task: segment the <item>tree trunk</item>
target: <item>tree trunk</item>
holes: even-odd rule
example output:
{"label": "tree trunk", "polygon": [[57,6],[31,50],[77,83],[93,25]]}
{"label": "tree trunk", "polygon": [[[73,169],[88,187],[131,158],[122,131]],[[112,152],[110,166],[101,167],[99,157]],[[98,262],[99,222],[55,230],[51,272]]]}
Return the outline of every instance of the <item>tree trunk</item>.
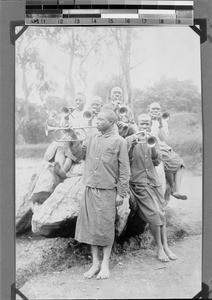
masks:
{"label": "tree trunk", "polygon": [[[75,32],[73,28],[68,34],[69,41],[69,45],[68,46],[70,50],[69,55],[70,58],[68,72],[68,79],[69,93],[67,96],[67,102],[71,105],[69,106],[73,106],[74,102],[75,92],[75,86],[73,76],[73,67],[75,55],[74,53],[75,49]],[[70,35],[71,33],[71,37]]]}
{"label": "tree trunk", "polygon": [[123,92],[124,104],[129,105],[131,108],[131,102],[132,94],[131,87],[130,68],[131,46],[132,32],[132,28],[127,28],[126,35],[123,37],[121,34],[120,29],[116,29],[113,33],[114,36],[116,41],[119,52],[120,69],[120,79]]}

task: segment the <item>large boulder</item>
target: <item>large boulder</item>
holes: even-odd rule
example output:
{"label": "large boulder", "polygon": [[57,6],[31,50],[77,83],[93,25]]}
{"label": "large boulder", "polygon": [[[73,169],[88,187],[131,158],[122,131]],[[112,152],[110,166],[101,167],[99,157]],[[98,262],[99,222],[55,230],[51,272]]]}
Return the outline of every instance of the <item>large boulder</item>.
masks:
{"label": "large boulder", "polygon": [[48,161],[43,161],[37,173],[33,174],[31,178],[23,184],[22,193],[17,195],[16,202],[16,233],[23,233],[31,228],[31,222],[33,211],[32,213],[31,204],[34,203],[38,203],[42,204],[52,193],[57,185],[61,182],[61,178],[58,175],[51,171],[51,165]]}
{"label": "large boulder", "polygon": [[34,180],[35,180],[36,174],[33,174],[29,181],[27,181],[23,184],[22,191],[23,192],[19,193],[18,194],[16,190],[16,221],[15,219],[16,225],[16,233],[23,233],[31,228],[31,221],[32,215],[31,204],[29,200],[30,195]]}
{"label": "large boulder", "polygon": [[82,182],[82,176],[81,175],[69,178],[68,178],[58,185],[54,191],[46,201],[42,204],[37,203],[33,204],[32,231],[36,234],[48,237],[52,237],[61,236],[65,237],[68,236],[72,237],[74,233],[76,220],[78,213],[80,204],[80,200],[82,196],[84,189]]}
{"label": "large boulder", "polygon": [[37,203],[42,204],[53,192],[56,187],[62,180],[51,168],[51,164],[47,161],[43,161],[41,167],[37,173],[32,185],[33,185],[31,192],[29,196],[29,200],[32,204]]}
{"label": "large boulder", "polygon": [[[84,166],[84,160],[81,163],[72,165],[71,169],[68,173],[68,177],[63,182],[60,177],[52,171],[51,164],[47,162],[43,162],[38,172],[33,177],[28,186],[28,190],[23,198],[22,206],[22,212],[19,208],[17,216],[16,227],[17,234],[31,227],[34,234],[48,237],[74,237],[75,227],[80,204],[84,189],[83,179],[82,178]],[[121,206],[117,207],[116,226],[116,237],[119,237],[125,229],[127,224],[130,213],[129,200],[129,195],[127,195]],[[157,170],[165,195],[166,187],[165,174],[162,162],[157,168]],[[141,229],[142,231],[143,226],[142,224]]]}
{"label": "large boulder", "polygon": [[[70,177],[66,179],[55,188],[54,192],[50,195],[46,201],[42,203],[36,202],[32,205],[33,214],[32,219],[32,230],[35,234],[48,237],[54,237],[58,236],[63,237],[74,237],[75,227],[79,209],[80,205],[80,199],[82,199],[83,194],[85,187],[83,183],[82,175],[84,166],[84,162],[81,163],[74,166],[68,174]],[[121,206],[117,207],[116,228],[116,235],[119,236],[123,230],[125,228],[130,211],[129,206],[129,195],[124,200]]]}

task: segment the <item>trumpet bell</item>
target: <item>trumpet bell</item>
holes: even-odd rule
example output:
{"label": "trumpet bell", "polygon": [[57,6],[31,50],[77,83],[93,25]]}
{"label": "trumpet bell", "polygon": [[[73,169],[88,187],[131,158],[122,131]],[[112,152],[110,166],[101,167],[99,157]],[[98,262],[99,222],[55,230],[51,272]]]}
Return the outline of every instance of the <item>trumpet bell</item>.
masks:
{"label": "trumpet bell", "polygon": [[169,120],[170,116],[171,115],[167,112],[166,112],[162,114],[162,119],[167,120],[165,121]]}
{"label": "trumpet bell", "polygon": [[93,113],[90,111],[88,110],[83,113],[83,118],[89,121],[89,120],[93,119]]}
{"label": "trumpet bell", "polygon": [[69,108],[67,107],[62,107],[60,111],[63,116],[69,116],[70,112],[69,113]]}
{"label": "trumpet bell", "polygon": [[142,144],[146,143],[148,147],[150,147],[151,148],[156,146],[157,145],[157,141],[156,137],[152,136],[148,136],[150,135],[145,131],[147,130],[144,130],[140,131],[136,133],[135,134],[135,135],[137,139],[137,143],[144,143]]}
{"label": "trumpet bell", "polygon": [[58,130],[58,127],[50,126],[46,123],[44,125],[45,131],[45,135],[48,136],[50,132],[55,131],[57,128]]}
{"label": "trumpet bell", "polygon": [[155,137],[151,136],[148,138],[147,139],[147,146],[151,148],[156,146],[157,144],[157,139]]}
{"label": "trumpet bell", "polygon": [[128,111],[127,107],[123,106],[119,108],[118,112],[120,116],[126,116],[126,115]]}

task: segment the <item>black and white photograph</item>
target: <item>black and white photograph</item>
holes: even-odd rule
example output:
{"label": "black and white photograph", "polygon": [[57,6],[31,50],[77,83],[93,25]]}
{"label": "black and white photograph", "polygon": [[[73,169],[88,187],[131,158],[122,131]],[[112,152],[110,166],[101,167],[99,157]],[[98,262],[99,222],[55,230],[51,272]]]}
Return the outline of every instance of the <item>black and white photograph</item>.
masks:
{"label": "black and white photograph", "polygon": [[200,39],[197,33],[188,26],[99,26],[53,27],[29,26],[15,42],[15,239],[15,263],[16,288],[29,299],[163,299],[192,298],[202,289],[202,212],[203,208],[202,157],[203,142]]}

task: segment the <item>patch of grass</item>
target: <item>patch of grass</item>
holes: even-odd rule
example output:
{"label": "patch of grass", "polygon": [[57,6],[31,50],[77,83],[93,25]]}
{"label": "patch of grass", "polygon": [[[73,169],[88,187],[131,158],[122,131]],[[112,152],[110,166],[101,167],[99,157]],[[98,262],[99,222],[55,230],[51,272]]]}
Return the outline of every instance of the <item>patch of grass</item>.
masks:
{"label": "patch of grass", "polygon": [[201,114],[193,113],[187,113],[179,113],[171,114],[170,120],[168,121],[169,125],[169,131],[170,135],[167,142],[178,155],[183,158],[186,168],[191,171],[194,171],[200,174],[202,172],[201,167],[202,169],[202,125]]}
{"label": "patch of grass", "polygon": [[16,145],[15,150],[15,154],[16,158],[41,158],[43,157],[46,150],[49,144],[25,144],[23,145]]}
{"label": "patch of grass", "polygon": [[[55,271],[61,271],[70,268],[74,266],[78,266],[86,264],[91,262],[91,258],[90,247],[87,245],[75,243],[74,244],[73,239],[61,238],[55,238],[49,239],[41,237],[34,236],[31,232],[25,236],[24,235],[20,236],[16,239],[17,244],[16,248],[21,247],[21,245],[23,249],[21,255],[24,255],[24,260],[30,262],[22,267],[16,269],[16,284],[17,288],[21,288],[29,279],[35,276],[42,274],[51,273]],[[39,251],[40,259],[36,261],[36,255],[38,255],[38,248],[42,248],[42,251]],[[17,253],[16,260],[20,259]],[[31,260],[33,255],[35,255],[35,259]]]}

